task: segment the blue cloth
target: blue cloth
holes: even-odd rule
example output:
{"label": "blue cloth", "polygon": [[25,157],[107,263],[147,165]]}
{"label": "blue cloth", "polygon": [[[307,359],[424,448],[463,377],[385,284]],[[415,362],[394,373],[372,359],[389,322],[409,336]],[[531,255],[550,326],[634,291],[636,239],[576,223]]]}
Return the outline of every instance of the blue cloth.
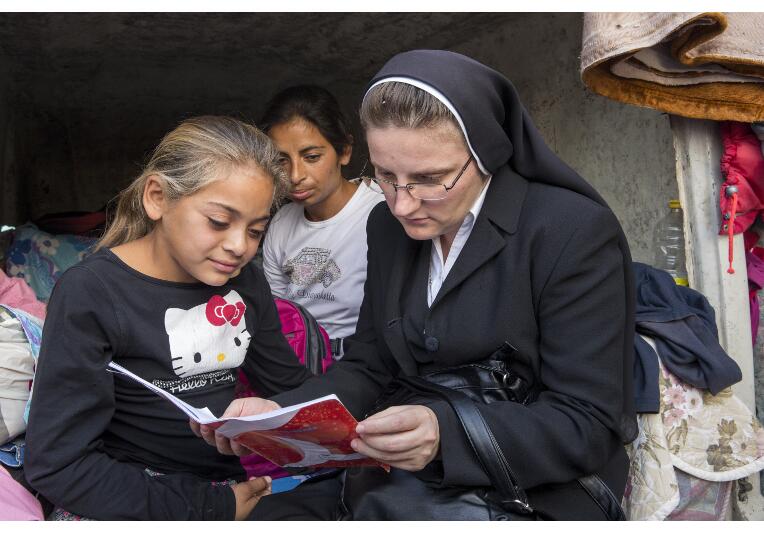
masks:
{"label": "blue cloth", "polygon": [[0,463],[8,467],[17,468],[23,466],[24,460],[25,441],[23,437],[19,437],[9,442],[1,445],[0,446]]}
{"label": "blue cloth", "polygon": [[34,224],[28,223],[15,229],[13,241],[7,252],[6,267],[6,273],[12,277],[21,277],[29,284],[40,301],[47,302],[55,284],[63,272],[80,261],[89,254],[91,247],[96,243],[97,239],[73,235],[52,235],[40,230]]}
{"label": "blue cloth", "polygon": [[[658,355],[666,369],[682,381],[699,389],[708,389],[713,395],[742,379],[742,373],[736,362],[728,356],[719,344],[714,311],[706,298],[699,292],[689,288],[677,285],[668,273],[644,264],[634,262],[636,288],[636,332],[654,338]],[[635,346],[634,378],[636,404],[642,406],[637,412],[658,412],[659,398],[656,354],[649,345],[637,335],[634,342]]]}
{"label": "blue cloth", "polygon": [[308,480],[312,479],[316,479],[316,480],[328,477],[332,477],[336,475],[339,470],[335,468],[326,468],[310,472],[304,475],[295,475],[272,480],[272,494],[276,494],[282,492],[286,492],[291,490]]}
{"label": "blue cloth", "polygon": [[275,479],[272,482],[272,494],[276,494],[281,492],[285,492],[293,489],[298,486],[305,481],[305,476],[291,476]]}

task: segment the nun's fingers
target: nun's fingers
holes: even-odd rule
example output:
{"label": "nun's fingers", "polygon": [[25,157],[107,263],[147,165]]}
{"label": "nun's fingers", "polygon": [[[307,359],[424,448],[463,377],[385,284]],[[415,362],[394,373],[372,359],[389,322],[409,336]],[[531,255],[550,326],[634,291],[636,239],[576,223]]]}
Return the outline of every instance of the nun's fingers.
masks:
{"label": "nun's fingers", "polygon": [[352,441],[351,445],[358,452],[395,467],[411,471],[421,470],[437,456],[440,441],[438,420],[433,411],[427,407],[419,405],[409,405],[391,407],[361,422],[357,427],[359,438]]}

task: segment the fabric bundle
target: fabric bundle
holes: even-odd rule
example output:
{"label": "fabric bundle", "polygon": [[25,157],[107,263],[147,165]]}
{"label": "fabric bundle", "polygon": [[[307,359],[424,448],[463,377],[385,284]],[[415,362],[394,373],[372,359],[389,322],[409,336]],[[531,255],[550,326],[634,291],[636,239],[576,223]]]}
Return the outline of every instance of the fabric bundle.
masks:
{"label": "fabric bundle", "polygon": [[764,122],[756,122],[751,124],[751,127],[754,133],[757,137],[761,143],[761,147],[762,155],[764,155]]}
{"label": "fabric bundle", "polygon": [[764,134],[761,124],[746,124],[738,122],[723,122],[721,126],[721,133],[724,150],[720,162],[721,173],[725,180],[721,186],[719,194],[719,203],[721,214],[721,225],[719,234],[728,236],[728,273],[734,273],[733,265],[734,246],[732,241],[734,234],[744,233],[744,245],[749,283],[749,293],[753,341],[755,344],[759,317],[757,293],[764,282],[764,248],[758,247],[759,236],[752,226],[764,211],[764,151],[760,139]]}
{"label": "fabric bundle", "polygon": [[[722,224],[719,235],[727,235],[730,223],[734,234],[743,232],[752,226],[756,219],[764,210],[764,156],[762,152],[761,143],[748,124],[737,122],[723,122],[721,126],[723,152],[720,163],[722,175],[725,179],[721,187],[719,200],[722,217]],[[735,187],[736,200],[731,192],[727,190],[731,187]]]}
{"label": "fabric bundle", "polygon": [[95,243],[97,239],[73,235],[54,235],[41,231],[33,224],[27,223],[15,229],[13,242],[8,250],[5,268],[8,276],[23,278],[34,291],[38,300],[42,302],[47,302],[55,284],[63,272],[80,261],[90,253],[90,249]]}
{"label": "fabric bundle", "polygon": [[30,383],[34,374],[34,361],[28,340],[20,321],[10,312],[0,305],[0,445],[25,432],[24,411],[30,395]]}
{"label": "fabric bundle", "polygon": [[764,13],[585,13],[580,71],[584,82],[592,91],[622,102],[652,108],[685,117],[750,122],[764,120],[764,39]]}
{"label": "fabric bundle", "polygon": [[731,386],[743,377],[739,365],[719,346],[714,310],[702,294],[689,288],[676,285],[668,273],[643,264],[634,263],[636,286],[635,389],[640,435],[627,448],[632,462],[623,504],[630,520],[723,520],[728,518],[731,481],[743,478],[764,469],[764,430],[754,415],[732,392]]}
{"label": "fabric bundle", "polygon": [[[637,412],[659,412],[659,389],[658,358],[670,372],[689,385],[716,394],[742,379],[742,373],[738,365],[723,349],[719,343],[714,311],[705,296],[695,290],[677,285],[668,273],[641,263],[634,262],[636,288],[636,330],[640,335],[635,336],[634,385]],[[646,335],[653,338],[658,347],[657,353],[647,345],[641,335]]]}
{"label": "fabric bundle", "polygon": [[0,500],[0,521],[25,521],[29,520],[42,521],[44,518],[42,509],[40,504],[31,493],[30,493],[20,484],[13,479],[9,473],[0,465],[0,492],[3,496]]}
{"label": "fabric bundle", "polygon": [[[639,437],[627,447],[631,460],[631,468],[623,505],[630,520],[725,519],[728,508],[729,482],[746,477],[764,469],[764,429],[748,408],[727,388],[714,395],[685,383],[660,364],[659,383],[659,410],[657,414],[639,414]],[[651,350],[661,351],[652,338],[641,337]],[[686,511],[688,507],[695,510],[678,516],[679,506]]]}
{"label": "fabric bundle", "polygon": [[0,271],[0,304],[9,307],[22,310],[44,321],[46,310],[46,305],[38,300],[34,292],[23,278],[13,277],[7,276],[4,272]]}
{"label": "fabric bundle", "polygon": [[0,445],[25,432],[26,428],[31,392],[30,385],[34,376],[34,369],[40,346],[42,333],[43,321],[23,311],[0,304]]}

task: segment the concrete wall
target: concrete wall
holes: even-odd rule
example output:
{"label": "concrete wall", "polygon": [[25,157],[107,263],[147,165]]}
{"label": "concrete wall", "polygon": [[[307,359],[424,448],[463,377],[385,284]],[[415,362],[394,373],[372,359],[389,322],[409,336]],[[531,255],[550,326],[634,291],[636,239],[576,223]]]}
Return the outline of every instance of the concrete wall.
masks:
{"label": "concrete wall", "polygon": [[20,201],[18,188],[19,180],[15,179],[14,127],[13,120],[11,79],[8,75],[8,63],[7,59],[0,57],[0,224],[16,220],[17,216],[17,206]]}
{"label": "concrete wall", "polygon": [[[14,209],[2,213],[5,221],[19,223],[54,211],[99,209],[137,174],[143,161],[162,136],[186,117],[203,114],[228,114],[254,122],[261,114],[268,98],[282,88],[295,83],[319,83],[337,92],[347,113],[354,113],[362,87],[383,62],[398,50],[422,46],[447,47],[464,39],[489,20],[502,20],[510,15],[462,14],[389,14],[195,13],[123,14],[116,13],[44,14],[11,14],[0,18],[0,61],[8,61],[15,87],[6,104],[14,109],[18,126],[14,134],[19,168],[16,186],[24,190]],[[363,157],[357,157],[350,173],[360,170]]]}
{"label": "concrete wall", "polygon": [[[654,233],[658,220],[668,212],[667,201],[678,198],[673,141],[668,116],[657,111],[620,104],[588,91],[579,78],[579,58],[582,36],[582,15],[577,13],[516,13],[492,26],[485,26],[460,42],[442,43],[450,49],[468,55],[504,73],[514,84],[545,140],[558,155],[592,184],[611,206],[625,230],[634,260],[650,264],[654,259]],[[357,76],[333,83],[332,87],[348,109],[353,109],[366,80]],[[417,47],[433,47],[426,42],[418,42]],[[359,146],[357,152],[362,153],[366,148]]]}
{"label": "concrete wall", "polygon": [[[656,112],[614,103],[584,89],[578,74],[582,16],[575,13],[551,14],[327,14],[304,16],[273,14],[196,16],[192,14],[154,15],[109,14],[16,16],[0,20],[0,28],[8,35],[16,32],[19,38],[2,44],[15,55],[0,58],[0,69],[5,62],[18,90],[4,94],[0,84],[0,133],[12,110],[14,169],[3,166],[3,220],[17,223],[54,211],[99,209],[137,173],[150,148],[182,118],[203,113],[229,114],[251,120],[258,118],[268,97],[289,84],[311,82],[326,85],[338,96],[344,109],[353,117],[366,82],[388,57],[399,51],[414,48],[448,48],[467,54],[505,73],[514,82],[547,142],[564,160],[590,181],[612,206],[624,226],[636,260],[652,262],[653,230],[669,199],[676,197],[673,145],[667,117]],[[359,171],[366,152],[357,127],[358,144],[350,175]],[[311,46],[295,49],[294,40],[298,35]]]}
{"label": "concrete wall", "polygon": [[531,115],[550,147],[599,191],[617,215],[629,240],[634,261],[653,263],[653,236],[657,220],[666,213],[668,200],[678,198],[673,142],[668,116],[652,110],[624,105],[594,94],[584,88],[579,76],[579,58],[581,43],[582,15],[574,13],[530,14],[513,19],[458,46],[454,50],[470,55],[504,73],[515,85]]}

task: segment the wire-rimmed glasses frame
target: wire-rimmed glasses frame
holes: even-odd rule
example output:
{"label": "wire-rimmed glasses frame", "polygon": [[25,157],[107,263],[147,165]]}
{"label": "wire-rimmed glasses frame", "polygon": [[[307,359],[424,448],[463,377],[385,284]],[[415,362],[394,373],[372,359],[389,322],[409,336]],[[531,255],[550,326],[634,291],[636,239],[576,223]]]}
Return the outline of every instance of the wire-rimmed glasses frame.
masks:
{"label": "wire-rimmed glasses frame", "polygon": [[[393,192],[397,193],[401,189],[406,189],[413,198],[426,201],[441,200],[447,197],[448,192],[453,189],[458,181],[465,172],[473,159],[472,154],[462,167],[450,185],[446,185],[441,183],[429,183],[415,182],[399,185],[391,181],[376,177],[369,178],[378,185],[382,194],[389,194]],[[432,195],[425,194],[425,198],[421,196],[421,192],[416,192],[419,191],[433,191]],[[443,195],[438,195],[441,190]],[[391,192],[389,186],[393,188]],[[385,190],[386,186],[389,189]]]}

